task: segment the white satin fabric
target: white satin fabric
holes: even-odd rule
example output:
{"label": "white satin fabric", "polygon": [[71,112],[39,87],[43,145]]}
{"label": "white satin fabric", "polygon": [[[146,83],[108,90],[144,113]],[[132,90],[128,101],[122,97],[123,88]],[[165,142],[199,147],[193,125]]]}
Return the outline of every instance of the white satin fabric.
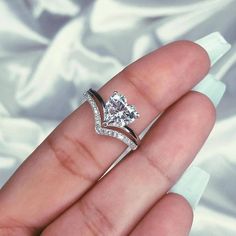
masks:
{"label": "white satin fabric", "polygon": [[170,0],[100,0],[96,1],[86,0],[16,0],[12,1],[0,0],[0,157],[0,186],[4,183],[19,165],[59,122],[76,108],[80,104],[82,97],[82,92],[91,87],[97,88],[108,80],[126,65],[143,55],[173,40],[184,39],[194,40],[214,31],[220,31],[233,46],[231,51],[211,70],[219,80],[223,78],[228,87],[225,97],[218,109],[218,120],[213,132],[204,147],[195,160],[195,164],[200,166],[211,174],[211,179],[208,187],[199,206],[196,210],[194,223],[191,234],[193,236],[211,235],[218,236],[231,236],[236,235],[236,144],[236,80],[235,75],[236,47],[235,14],[236,2],[232,0],[220,0],[196,1],[182,0],[178,1]]}

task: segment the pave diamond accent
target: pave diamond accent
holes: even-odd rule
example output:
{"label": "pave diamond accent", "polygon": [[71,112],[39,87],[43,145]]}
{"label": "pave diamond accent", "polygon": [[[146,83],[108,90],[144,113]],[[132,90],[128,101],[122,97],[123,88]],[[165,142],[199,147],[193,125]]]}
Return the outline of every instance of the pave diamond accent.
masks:
{"label": "pave diamond accent", "polygon": [[127,100],[125,96],[121,94],[116,91],[114,91],[112,95],[113,96],[110,96],[108,101],[106,102],[104,110],[104,125],[109,126],[123,127],[131,123],[140,116],[136,109],[134,105],[129,105],[127,104]]}
{"label": "pave diamond accent", "polygon": [[118,131],[112,130],[108,128],[103,128],[102,126],[101,115],[98,107],[92,96],[87,92],[85,92],[84,95],[85,98],[89,103],[90,104],[94,114],[95,125],[95,129],[96,133],[101,135],[105,135],[117,138],[123,142],[127,145],[133,150],[137,149],[137,145],[129,138],[125,135]]}

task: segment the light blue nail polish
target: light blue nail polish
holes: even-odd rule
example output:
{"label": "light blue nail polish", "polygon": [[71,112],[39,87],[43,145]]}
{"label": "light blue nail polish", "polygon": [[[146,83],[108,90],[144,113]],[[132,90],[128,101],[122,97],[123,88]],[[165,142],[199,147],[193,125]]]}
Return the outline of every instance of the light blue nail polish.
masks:
{"label": "light blue nail polish", "polygon": [[205,78],[196,85],[192,90],[195,91],[199,92],[206,95],[206,96],[211,100],[215,107],[217,107],[225,92],[226,88],[225,84],[222,82],[218,80],[216,80],[212,74],[208,74]]}
{"label": "light blue nail polish", "polygon": [[209,181],[210,175],[205,171],[198,167],[192,166],[187,169],[174,186],[170,189],[169,193],[175,193],[180,195],[184,197],[189,203],[193,209],[197,206],[204,192]]}
{"label": "light blue nail polish", "polygon": [[230,50],[231,46],[219,32],[215,32],[195,41],[195,43],[199,44],[202,47],[206,50],[209,56],[211,62],[211,66],[213,65],[223,56]]}

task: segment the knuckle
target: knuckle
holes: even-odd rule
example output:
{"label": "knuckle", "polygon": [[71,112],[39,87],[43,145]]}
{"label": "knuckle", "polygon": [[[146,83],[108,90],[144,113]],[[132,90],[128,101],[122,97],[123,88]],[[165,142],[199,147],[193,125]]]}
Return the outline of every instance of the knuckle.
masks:
{"label": "knuckle", "polygon": [[3,236],[29,236],[37,234],[39,231],[40,230],[35,227],[31,226],[23,224],[23,223],[16,220],[12,218],[8,217],[7,219],[1,219],[0,228],[0,235]]}
{"label": "knuckle", "polygon": [[168,171],[164,169],[160,165],[158,161],[157,162],[155,156],[150,155],[150,152],[145,149],[146,150],[143,150],[144,148],[140,146],[139,150],[141,154],[147,162],[151,169],[155,169],[154,170],[157,174],[159,176],[165,180],[168,184],[168,185],[172,185],[173,184],[175,180],[170,176],[168,175]]}
{"label": "knuckle", "polygon": [[31,234],[28,230],[20,227],[12,227],[0,226],[0,235],[3,236],[28,236],[28,235],[30,236]]}
{"label": "knuckle", "polygon": [[79,209],[84,219],[83,221],[85,225],[83,226],[87,229],[85,230],[89,232],[93,235],[97,235],[95,236],[102,235],[113,235],[115,230],[115,229],[112,223],[108,217],[105,213],[104,210],[97,206],[93,203],[91,201],[87,202],[87,200],[83,199],[79,204]]}
{"label": "knuckle", "polygon": [[48,137],[46,140],[46,142],[50,150],[53,152],[54,156],[58,162],[61,166],[62,167],[66,170],[73,175],[80,175],[80,173],[76,171],[75,166],[75,160],[72,156],[72,154],[67,151],[63,146],[57,145],[57,144],[52,138]]}
{"label": "knuckle", "polygon": [[64,134],[62,134],[59,141],[50,136],[46,139],[46,143],[51,151],[53,152],[53,155],[63,169],[70,173],[70,174],[83,179],[87,181],[92,182],[94,181],[94,177],[92,177],[89,172],[88,174],[88,169],[81,165],[81,160],[84,160],[86,166],[87,164],[92,165],[96,168],[100,170],[100,165],[96,161],[95,157],[93,155],[82,141],[76,140],[69,137]]}

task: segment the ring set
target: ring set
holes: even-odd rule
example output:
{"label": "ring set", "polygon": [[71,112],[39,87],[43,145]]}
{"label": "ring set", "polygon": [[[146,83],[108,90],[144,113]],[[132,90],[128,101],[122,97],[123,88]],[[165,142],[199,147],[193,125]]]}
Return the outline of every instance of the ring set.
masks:
{"label": "ring set", "polygon": [[128,125],[136,120],[140,116],[136,109],[134,105],[129,105],[125,96],[115,90],[106,103],[97,91],[90,89],[84,93],[84,97],[90,104],[94,114],[95,126],[95,130],[97,134],[109,136],[119,139],[130,147],[130,149],[135,150],[139,146],[140,142],[139,136],[135,134],[135,133]]}

